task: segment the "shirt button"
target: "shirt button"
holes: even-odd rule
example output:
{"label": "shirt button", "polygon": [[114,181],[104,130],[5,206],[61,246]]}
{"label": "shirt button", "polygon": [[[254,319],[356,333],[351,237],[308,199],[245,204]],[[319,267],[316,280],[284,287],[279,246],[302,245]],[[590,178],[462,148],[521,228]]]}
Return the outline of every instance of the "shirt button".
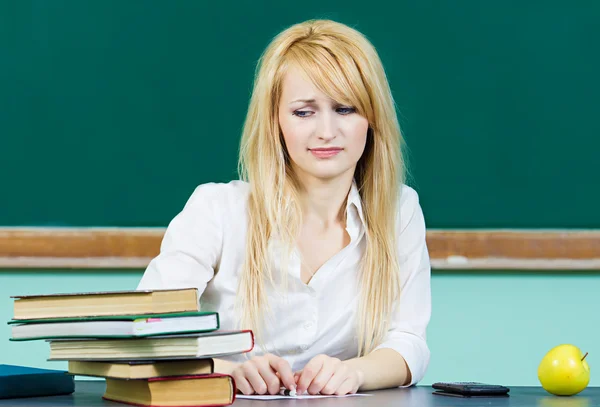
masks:
{"label": "shirt button", "polygon": [[306,350],[310,347],[307,345],[303,345],[300,347],[304,350]]}
{"label": "shirt button", "polygon": [[312,322],[308,322],[304,324],[304,328],[306,329],[310,329],[313,325],[313,323]]}

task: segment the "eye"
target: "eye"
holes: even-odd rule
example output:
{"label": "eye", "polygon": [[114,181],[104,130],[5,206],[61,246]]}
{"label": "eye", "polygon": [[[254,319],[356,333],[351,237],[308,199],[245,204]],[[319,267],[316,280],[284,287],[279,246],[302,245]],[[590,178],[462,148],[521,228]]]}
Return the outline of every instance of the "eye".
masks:
{"label": "eye", "polygon": [[297,110],[293,112],[293,115],[303,118],[303,117],[307,117],[313,114],[314,112],[306,110]]}
{"label": "eye", "polygon": [[345,107],[344,106],[336,108],[336,112],[342,115],[346,115],[351,114],[356,112],[356,109],[352,107]]}

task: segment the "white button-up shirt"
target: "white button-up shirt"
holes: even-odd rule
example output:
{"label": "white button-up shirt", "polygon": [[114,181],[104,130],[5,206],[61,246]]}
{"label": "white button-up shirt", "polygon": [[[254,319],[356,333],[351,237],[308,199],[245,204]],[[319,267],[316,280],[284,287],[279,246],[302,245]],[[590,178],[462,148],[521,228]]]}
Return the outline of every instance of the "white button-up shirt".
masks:
{"label": "white button-up shirt", "polygon": [[[354,183],[347,199],[347,231],[351,239],[350,243],[318,269],[307,285],[301,281],[299,255],[295,250],[285,264],[276,240],[272,237],[269,244],[275,288],[266,283],[271,318],[267,318],[263,334],[265,349],[257,345],[251,356],[267,352],[274,353],[286,359],[295,371],[301,369],[313,357],[324,354],[346,360],[357,356],[358,342],[356,331],[360,293],[358,282],[360,260],[365,250],[366,240],[361,199]],[[156,289],[194,287],[201,293],[200,304],[202,310],[218,311],[222,330],[237,329],[234,310],[238,280],[243,264],[246,245],[248,184],[240,180],[227,183],[209,183],[198,186],[183,209],[169,224],[163,239],[160,253],[148,266],[137,289]],[[430,319],[431,308],[430,289],[430,264],[425,238],[425,224],[417,193],[410,187],[402,186],[397,229],[401,287],[401,294],[395,309],[387,336],[377,348],[391,348],[403,356],[411,372],[413,385],[423,378],[431,355],[426,342],[426,329]],[[222,359],[242,363],[249,355],[234,355]],[[277,289],[287,271],[287,292]]]}

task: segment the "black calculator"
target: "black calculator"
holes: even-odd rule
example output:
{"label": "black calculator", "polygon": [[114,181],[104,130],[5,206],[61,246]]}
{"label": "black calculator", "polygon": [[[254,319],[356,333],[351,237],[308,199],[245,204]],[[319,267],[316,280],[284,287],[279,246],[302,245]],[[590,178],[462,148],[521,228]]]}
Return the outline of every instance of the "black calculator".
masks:
{"label": "black calculator", "polygon": [[501,385],[497,385],[474,382],[436,382],[431,386],[436,390],[432,394],[439,395],[461,397],[507,397],[510,390],[509,388]]}

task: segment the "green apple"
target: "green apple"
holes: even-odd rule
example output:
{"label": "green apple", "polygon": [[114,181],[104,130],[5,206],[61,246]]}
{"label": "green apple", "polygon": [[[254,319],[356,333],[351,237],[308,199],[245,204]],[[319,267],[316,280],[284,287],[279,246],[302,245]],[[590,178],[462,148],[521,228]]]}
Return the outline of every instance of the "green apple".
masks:
{"label": "green apple", "polygon": [[568,396],[576,394],[580,392],[586,388],[590,379],[590,369],[586,359],[587,353],[584,355],[578,347],[570,344],[562,344],[551,349],[544,357],[540,363],[538,369],[538,377],[543,388],[551,394],[562,396]]}

